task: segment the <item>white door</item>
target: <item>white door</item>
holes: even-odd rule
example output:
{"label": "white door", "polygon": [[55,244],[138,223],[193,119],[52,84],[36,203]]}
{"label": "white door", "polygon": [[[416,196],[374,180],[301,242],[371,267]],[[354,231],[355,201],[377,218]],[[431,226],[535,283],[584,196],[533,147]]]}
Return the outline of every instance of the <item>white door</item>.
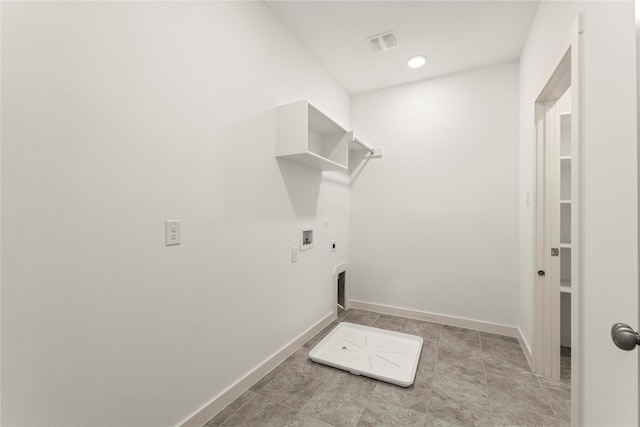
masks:
{"label": "white door", "polygon": [[[625,351],[638,351],[637,347],[640,346],[640,334],[630,326],[621,322],[613,325],[611,331],[612,339],[616,346]],[[640,4],[640,0],[636,0],[635,4],[636,24],[636,97],[637,101],[636,116],[636,125],[638,141],[637,147],[640,147]],[[638,319],[636,325],[640,329],[640,297],[640,286],[638,281],[638,294],[637,312]],[[637,357],[638,368],[637,371],[637,386],[636,390],[640,392],[640,357]],[[640,171],[640,148],[638,150],[637,167],[636,171]],[[640,201],[640,174],[638,174],[638,201]],[[640,424],[640,404],[636,404],[638,413],[637,420]],[[639,251],[638,268],[640,272],[640,253]],[[637,221],[639,221],[638,228],[640,231],[640,214]],[[637,399],[640,400],[640,394]]]}
{"label": "white door", "polygon": [[[630,172],[634,172],[637,178],[640,162],[638,151],[638,128],[640,124],[639,108],[640,100],[640,67],[640,29],[638,24],[640,15],[640,2],[636,0],[636,104],[635,108],[636,136],[635,147],[637,156],[630,162],[624,162],[618,165],[620,172],[610,167],[584,174],[607,185],[614,196],[610,198],[625,215],[615,215],[615,218],[625,218],[625,224],[615,220],[592,222],[592,227],[585,226],[585,240],[591,238],[604,245],[618,245],[617,257],[608,259],[606,266],[590,269],[597,275],[601,269],[604,273],[589,285],[600,287],[595,293],[600,297],[598,306],[585,308],[590,313],[585,321],[594,328],[584,331],[585,341],[592,341],[586,355],[591,361],[585,360],[584,406],[582,411],[585,415],[584,423],[628,426],[639,425],[640,419],[639,397],[640,383],[640,353],[637,347],[639,340],[636,332],[640,326],[640,296],[637,273],[639,265],[637,250],[629,239],[637,239],[636,230],[630,230],[627,219],[634,214],[636,225],[640,225],[638,215],[639,185],[634,191],[638,197],[635,201],[618,196],[621,190],[628,191],[630,182]],[[613,148],[620,152],[621,158],[630,155],[632,144],[627,144],[630,127],[624,126],[622,132],[611,135]],[[611,332],[615,342],[627,351],[604,345],[614,345],[611,341],[602,339],[605,319],[611,319],[611,323],[624,322],[631,326],[611,328]],[[613,86],[612,90],[622,92],[629,87]],[[607,252],[596,249],[599,254]],[[589,243],[584,250],[589,252]],[[627,103],[626,111],[632,107]],[[611,118],[604,112],[605,119]],[[602,293],[604,289],[608,290],[607,294]],[[586,215],[590,212],[587,206]],[[636,277],[632,277],[634,269]]]}
{"label": "white door", "polygon": [[[551,92],[549,96],[538,100],[536,104],[536,201],[536,212],[535,271],[536,275],[535,284],[536,319],[533,352],[534,368],[537,374],[556,379],[560,379],[560,220],[560,199],[559,192],[560,172],[558,95],[566,89],[566,81],[560,89],[550,88],[544,93]],[[559,72],[565,71],[559,68]]]}

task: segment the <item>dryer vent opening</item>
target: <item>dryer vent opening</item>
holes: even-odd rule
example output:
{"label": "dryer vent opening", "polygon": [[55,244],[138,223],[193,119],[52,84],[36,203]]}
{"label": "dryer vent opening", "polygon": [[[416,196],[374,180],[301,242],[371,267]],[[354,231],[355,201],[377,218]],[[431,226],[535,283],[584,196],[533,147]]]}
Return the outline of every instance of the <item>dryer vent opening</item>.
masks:
{"label": "dryer vent opening", "polygon": [[342,313],[345,308],[345,291],[346,271],[343,271],[337,275],[337,306],[338,315]]}

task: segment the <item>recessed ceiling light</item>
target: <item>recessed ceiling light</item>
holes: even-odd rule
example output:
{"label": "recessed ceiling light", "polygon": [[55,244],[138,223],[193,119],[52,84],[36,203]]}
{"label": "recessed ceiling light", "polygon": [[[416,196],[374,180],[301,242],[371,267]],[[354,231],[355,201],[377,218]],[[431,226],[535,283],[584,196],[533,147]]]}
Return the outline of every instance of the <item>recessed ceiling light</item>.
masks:
{"label": "recessed ceiling light", "polygon": [[408,60],[407,64],[409,67],[414,69],[422,67],[426,62],[426,58],[423,56],[414,56]]}

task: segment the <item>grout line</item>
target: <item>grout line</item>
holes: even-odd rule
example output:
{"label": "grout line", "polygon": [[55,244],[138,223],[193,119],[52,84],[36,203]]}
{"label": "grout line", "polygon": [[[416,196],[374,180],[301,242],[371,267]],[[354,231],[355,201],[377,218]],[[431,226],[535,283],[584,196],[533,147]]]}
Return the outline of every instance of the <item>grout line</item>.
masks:
{"label": "grout line", "polygon": [[438,336],[437,344],[436,355],[433,368],[434,370],[434,375],[433,379],[431,383],[431,389],[429,394],[429,398],[427,402],[427,406],[426,419],[428,419],[428,416],[431,410],[431,403],[434,391],[434,386],[438,379],[438,372],[437,368],[439,357],[441,343],[441,339],[444,332],[444,328],[441,323],[440,332]]}
{"label": "grout line", "polygon": [[548,406],[551,410],[551,412],[555,418],[559,418],[551,402],[550,398],[545,387],[541,383],[539,378],[537,378],[537,381],[542,390],[546,400]]}
{"label": "grout line", "polygon": [[484,349],[482,336],[479,332],[480,343],[481,357],[485,382],[485,396],[488,412],[489,419],[493,421],[494,417],[493,410],[491,403],[491,399],[489,397],[489,393],[488,376],[485,361],[485,349]]}
{"label": "grout line", "polygon": [[377,315],[374,320],[370,326],[373,326],[377,321],[380,317],[380,313],[377,313]]}
{"label": "grout line", "polygon": [[270,371],[254,383],[248,390],[258,394],[269,384],[277,377],[280,375],[280,372],[276,373],[273,378],[266,382],[260,389],[256,390],[251,390],[253,387],[269,375],[270,375],[277,370],[283,370],[282,366],[288,358],[287,359],[276,366]]}
{"label": "grout line", "polygon": [[279,402],[275,400],[269,396],[260,394],[260,398],[261,397],[267,400],[272,403],[285,407],[294,411],[296,411],[296,413],[300,411],[300,409],[293,408],[281,402]]}
{"label": "grout line", "polygon": [[[295,411],[296,417],[300,416],[301,411],[307,404],[316,394],[321,387],[327,382],[332,375],[332,374],[320,382],[320,384],[314,391],[311,395],[300,408],[294,408],[283,403],[277,401],[266,395],[260,394],[260,396],[274,403],[285,407],[294,411]],[[316,419],[325,423],[329,425],[333,425],[328,422],[320,419],[316,417],[309,415],[308,417]],[[304,373],[300,375],[305,375]],[[313,377],[319,379],[321,378]],[[229,419],[228,418],[225,422]]]}
{"label": "grout line", "polygon": [[[247,390],[246,394],[248,392],[254,395],[249,399],[235,411],[230,415],[224,419],[220,425],[222,427],[224,427],[225,423],[229,420],[234,416],[243,408],[257,396],[259,394]],[[217,415],[210,419],[207,423],[217,416],[219,414],[215,414]],[[228,406],[232,404],[234,402],[231,402]],[[242,395],[235,399],[237,400],[239,397],[243,396]],[[206,422],[203,426],[204,427],[206,426]]]}
{"label": "grout line", "polygon": [[369,404],[370,404],[376,389],[378,387],[378,383],[376,383],[376,384],[368,398],[367,403],[363,409],[358,419],[358,423],[355,425],[359,425],[361,420],[369,406]]}

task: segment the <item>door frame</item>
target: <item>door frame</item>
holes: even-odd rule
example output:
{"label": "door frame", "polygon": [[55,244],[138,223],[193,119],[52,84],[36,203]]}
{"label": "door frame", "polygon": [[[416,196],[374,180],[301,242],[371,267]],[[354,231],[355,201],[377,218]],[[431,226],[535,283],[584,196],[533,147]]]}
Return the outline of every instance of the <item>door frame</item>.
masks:
{"label": "door frame", "polygon": [[540,289],[537,270],[545,270],[544,260],[552,257],[544,252],[544,239],[539,238],[542,234],[539,223],[540,215],[551,215],[539,208],[544,192],[540,185],[540,175],[544,152],[541,146],[549,138],[557,137],[554,132],[559,133],[559,127],[539,126],[553,107],[557,108],[557,101],[570,85],[571,89],[571,152],[572,156],[571,187],[571,325],[572,354],[571,359],[571,417],[572,425],[581,425],[582,389],[581,379],[583,330],[581,286],[582,280],[582,225],[583,209],[582,202],[583,127],[584,110],[583,105],[584,82],[583,77],[583,45],[584,15],[580,14],[560,47],[559,52],[551,63],[535,102],[534,132],[533,179],[534,192],[533,203],[532,275],[533,311],[533,332],[532,365],[536,373],[550,372],[559,374],[560,355],[559,327],[560,289]]}
{"label": "door frame", "polygon": [[[637,115],[636,119],[637,133],[638,156],[637,160],[638,168],[640,172],[640,0],[635,0],[634,4],[635,12],[636,45],[636,97],[638,106],[636,109]],[[638,357],[638,376],[637,381],[638,385],[638,389],[640,392],[640,357]],[[640,292],[638,292],[638,323],[636,324],[640,325]],[[639,195],[638,193],[639,213],[640,211],[640,173],[638,173],[638,181]],[[638,413],[637,418],[640,422],[640,404],[637,408]],[[640,251],[639,253],[638,264],[640,268]],[[640,230],[640,214],[638,218]],[[640,232],[639,234],[639,246],[640,244]],[[640,291],[640,280],[638,286]]]}

